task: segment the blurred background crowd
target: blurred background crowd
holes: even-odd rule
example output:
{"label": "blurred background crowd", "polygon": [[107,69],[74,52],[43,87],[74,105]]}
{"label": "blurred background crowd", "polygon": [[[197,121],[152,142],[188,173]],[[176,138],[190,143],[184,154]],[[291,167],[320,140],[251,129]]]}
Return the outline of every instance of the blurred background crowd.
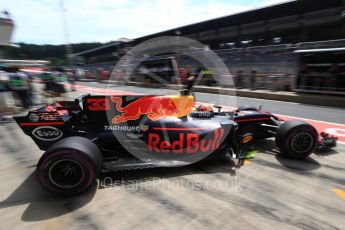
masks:
{"label": "blurred background crowd", "polygon": [[15,66],[8,67],[0,66],[0,122],[5,122],[10,121],[6,115],[11,115],[18,112],[29,109],[30,107],[39,105],[43,103],[49,103],[50,101],[65,97],[66,89],[66,83],[70,83],[68,89],[74,90],[75,75],[75,71],[70,69],[66,69],[59,67],[55,67],[45,68],[38,72],[34,72]]}

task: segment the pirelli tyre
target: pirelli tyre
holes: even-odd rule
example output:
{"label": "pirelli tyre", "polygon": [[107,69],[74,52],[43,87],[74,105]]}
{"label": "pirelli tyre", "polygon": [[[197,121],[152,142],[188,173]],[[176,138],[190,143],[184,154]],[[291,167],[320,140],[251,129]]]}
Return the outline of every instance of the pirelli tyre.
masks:
{"label": "pirelli tyre", "polygon": [[90,187],[97,178],[101,168],[102,160],[102,156],[100,151],[96,144],[85,138],[75,136],[62,139],[54,144],[43,154],[38,163],[36,172],[38,180],[45,189],[53,193],[63,195],[72,195],[81,193]]}
{"label": "pirelli tyre", "polygon": [[307,123],[303,121],[293,120],[283,123],[277,130],[275,141],[277,146],[280,150],[281,155],[291,158],[298,159],[302,159],[307,157],[313,152],[317,145],[318,138],[318,134],[314,127]]}

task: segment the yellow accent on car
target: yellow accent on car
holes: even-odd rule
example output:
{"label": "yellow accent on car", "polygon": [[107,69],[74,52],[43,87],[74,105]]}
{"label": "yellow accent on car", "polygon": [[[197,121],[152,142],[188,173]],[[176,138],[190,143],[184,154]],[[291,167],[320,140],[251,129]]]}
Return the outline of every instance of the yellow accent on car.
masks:
{"label": "yellow accent on car", "polygon": [[253,139],[253,136],[251,135],[247,135],[243,137],[242,142],[244,144],[248,143],[249,142]]}

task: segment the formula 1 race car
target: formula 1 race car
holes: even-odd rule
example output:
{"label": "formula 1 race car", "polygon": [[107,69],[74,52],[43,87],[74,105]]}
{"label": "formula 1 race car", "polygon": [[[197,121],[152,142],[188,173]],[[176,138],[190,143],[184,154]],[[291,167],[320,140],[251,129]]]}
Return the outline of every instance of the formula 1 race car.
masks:
{"label": "formula 1 race car", "polygon": [[220,106],[200,106],[196,107],[193,96],[183,93],[179,96],[102,96],[84,95],[74,101],[60,101],[31,111],[25,116],[13,117],[25,133],[31,137],[40,149],[45,151],[38,162],[36,171],[39,182],[46,189],[54,193],[68,195],[84,192],[96,180],[99,173],[103,170],[126,170],[150,167],[165,166],[180,166],[194,163],[211,156],[225,155],[242,164],[246,152],[255,141],[268,138],[274,138],[277,146],[283,156],[298,159],[305,158],[311,154],[317,146],[332,147],[336,146],[336,138],[324,134],[319,135],[314,127],[304,121],[294,120],[285,122],[273,114],[251,107],[241,107],[234,111],[223,111]]}

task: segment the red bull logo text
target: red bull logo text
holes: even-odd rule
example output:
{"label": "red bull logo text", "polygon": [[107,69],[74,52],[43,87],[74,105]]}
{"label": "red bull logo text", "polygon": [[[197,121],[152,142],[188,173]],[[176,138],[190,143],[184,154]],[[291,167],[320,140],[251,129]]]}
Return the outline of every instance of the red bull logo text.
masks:
{"label": "red bull logo text", "polygon": [[204,152],[204,153],[208,152],[213,151],[219,148],[222,139],[224,135],[224,129],[216,129],[210,137],[206,137],[201,139],[199,135],[195,133],[180,133],[177,140],[174,140],[170,142],[166,140],[162,140],[159,134],[155,133],[150,133],[148,137],[148,147],[149,151],[159,153],[170,153],[181,154],[184,152],[188,154],[192,154],[200,152]]}

